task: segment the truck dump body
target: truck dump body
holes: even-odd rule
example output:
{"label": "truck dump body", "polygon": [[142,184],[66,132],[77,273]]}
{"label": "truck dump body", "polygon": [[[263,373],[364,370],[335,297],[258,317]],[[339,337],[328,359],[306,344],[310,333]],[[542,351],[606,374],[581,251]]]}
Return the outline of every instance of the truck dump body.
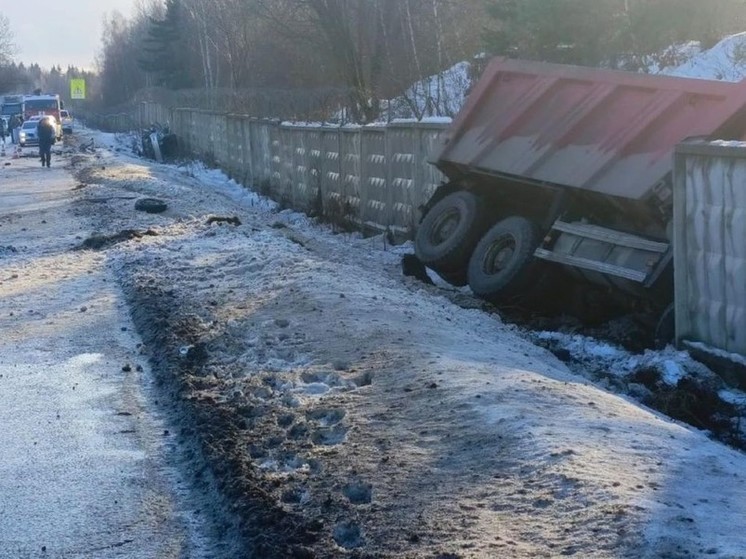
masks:
{"label": "truck dump body", "polygon": [[435,154],[434,163],[453,180],[465,172],[478,172],[570,187],[635,200],[645,199],[655,186],[671,172],[674,147],[687,138],[743,139],[746,135],[746,121],[742,122],[746,105],[746,80],[738,83],[650,75],[498,58],[491,62],[444,138],[440,152]]}

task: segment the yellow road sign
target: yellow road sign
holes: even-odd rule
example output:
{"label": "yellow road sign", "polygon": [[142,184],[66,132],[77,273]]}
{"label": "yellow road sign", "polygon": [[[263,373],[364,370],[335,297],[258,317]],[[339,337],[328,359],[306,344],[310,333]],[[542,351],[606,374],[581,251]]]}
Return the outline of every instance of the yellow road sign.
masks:
{"label": "yellow road sign", "polygon": [[71,99],[86,99],[86,88],[85,79],[70,79],[70,91]]}

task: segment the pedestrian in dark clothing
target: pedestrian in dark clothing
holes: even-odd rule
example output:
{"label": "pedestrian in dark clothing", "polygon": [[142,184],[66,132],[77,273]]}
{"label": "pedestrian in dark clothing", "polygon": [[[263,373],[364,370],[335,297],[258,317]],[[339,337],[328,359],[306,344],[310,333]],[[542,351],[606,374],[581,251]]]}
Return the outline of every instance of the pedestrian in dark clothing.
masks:
{"label": "pedestrian in dark clothing", "polygon": [[20,127],[21,122],[18,116],[14,114],[10,117],[8,122],[9,134],[11,138],[11,142],[15,144],[18,142],[16,129]]}
{"label": "pedestrian in dark clothing", "polygon": [[37,125],[37,134],[39,145],[39,150],[42,166],[51,167],[51,148],[56,140],[56,131],[55,126],[50,117],[40,119]]}
{"label": "pedestrian in dark clothing", "polygon": [[0,117],[0,141],[3,143],[3,149],[5,144],[6,130],[6,126],[5,119],[4,119]]}

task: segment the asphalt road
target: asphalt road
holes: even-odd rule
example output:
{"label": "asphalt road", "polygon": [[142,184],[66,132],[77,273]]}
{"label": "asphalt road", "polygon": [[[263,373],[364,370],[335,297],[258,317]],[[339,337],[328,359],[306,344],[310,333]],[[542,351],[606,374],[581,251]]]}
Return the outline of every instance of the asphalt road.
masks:
{"label": "asphalt road", "polygon": [[209,556],[201,522],[175,463],[173,437],[157,408],[148,368],[122,296],[103,254],[73,250],[89,232],[85,212],[81,211],[73,176],[64,167],[70,159],[61,155],[62,146],[57,146],[51,169],[42,169],[32,150],[26,150],[28,157],[14,158],[10,149],[0,159],[0,558],[172,558]]}

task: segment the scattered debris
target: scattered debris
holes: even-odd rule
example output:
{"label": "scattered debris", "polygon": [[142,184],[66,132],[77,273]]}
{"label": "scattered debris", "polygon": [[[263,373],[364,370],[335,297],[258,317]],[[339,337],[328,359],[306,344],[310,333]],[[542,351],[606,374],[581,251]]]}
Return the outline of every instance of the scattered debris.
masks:
{"label": "scattered debris", "polygon": [[159,199],[153,198],[141,198],[135,202],[135,209],[139,211],[143,211],[149,213],[155,214],[164,212],[167,208],[167,204],[163,201]]}
{"label": "scattered debris", "polygon": [[158,233],[150,229],[143,231],[128,229],[112,235],[95,235],[88,238],[79,246],[79,249],[99,250],[113,245],[122,242],[133,239],[138,239],[147,236],[158,236]]}
{"label": "scattered debris", "polygon": [[239,218],[235,216],[230,217],[220,216],[209,216],[206,221],[207,224],[217,223],[221,223],[225,222],[236,226],[240,226],[241,222]]}
{"label": "scattered debris", "polygon": [[427,270],[425,266],[415,254],[406,254],[402,256],[401,263],[402,271],[403,275],[413,277],[429,285],[433,285],[434,283],[427,273]]}

